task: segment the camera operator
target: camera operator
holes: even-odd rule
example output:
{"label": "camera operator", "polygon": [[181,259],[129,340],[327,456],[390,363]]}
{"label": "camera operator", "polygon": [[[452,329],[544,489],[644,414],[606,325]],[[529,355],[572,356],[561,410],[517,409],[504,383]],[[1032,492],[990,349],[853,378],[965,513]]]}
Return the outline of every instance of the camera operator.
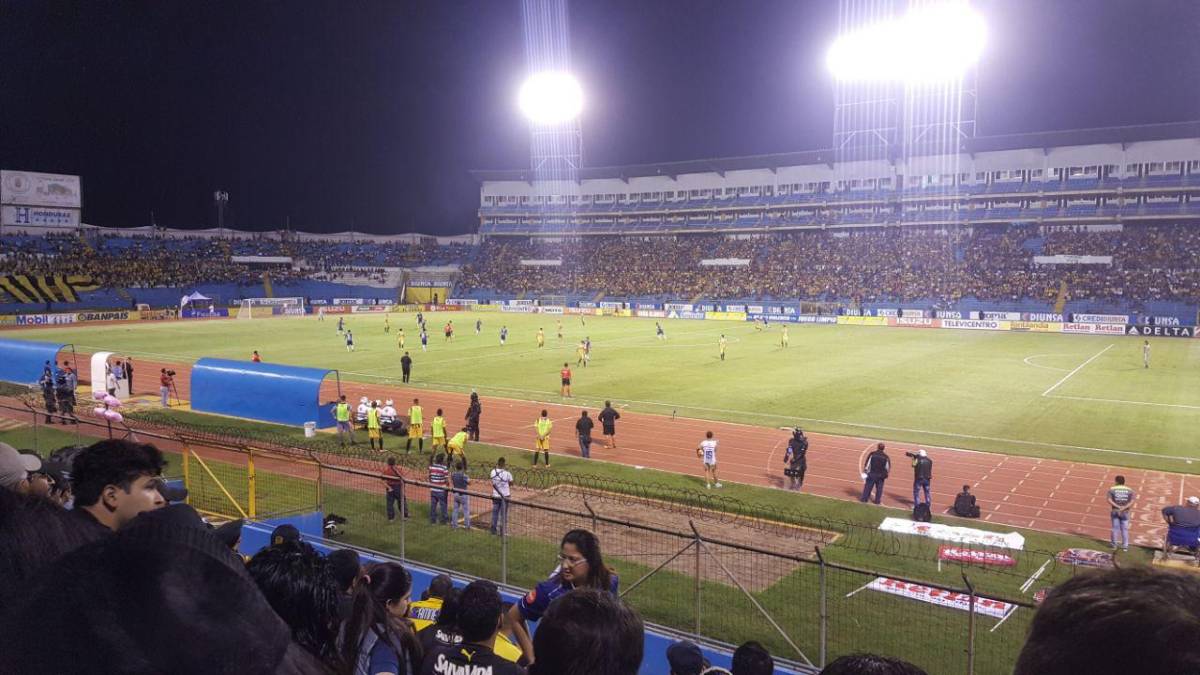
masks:
{"label": "camera operator", "polygon": [[164,368],[160,370],[160,391],[162,407],[166,408],[170,406],[169,397],[171,392],[174,388],[174,379],[175,371]]}
{"label": "camera operator", "polygon": [[55,374],[54,387],[59,409],[63,417],[63,424],[71,423],[78,424],[78,420],[74,413],[75,401],[75,391],[72,381],[71,373],[64,368]]}
{"label": "camera operator", "polygon": [[921,504],[920,493],[924,493],[924,504],[931,505],[930,490],[933,463],[924,449],[919,449],[916,453],[906,452],[905,455],[913,460],[912,464],[914,473],[913,492],[913,500],[914,506]]}

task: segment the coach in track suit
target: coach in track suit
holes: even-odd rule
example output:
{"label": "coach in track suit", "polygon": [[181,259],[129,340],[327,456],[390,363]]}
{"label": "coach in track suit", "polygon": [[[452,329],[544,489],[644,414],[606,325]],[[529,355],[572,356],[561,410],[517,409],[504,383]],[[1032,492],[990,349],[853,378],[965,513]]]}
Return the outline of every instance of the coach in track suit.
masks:
{"label": "coach in track suit", "polygon": [[884,443],[880,442],[873,451],[867,457],[862,470],[865,475],[863,492],[860,498],[860,502],[866,503],[872,490],[874,490],[874,504],[880,504],[885,480],[887,479],[890,471],[890,459],[886,452]]}

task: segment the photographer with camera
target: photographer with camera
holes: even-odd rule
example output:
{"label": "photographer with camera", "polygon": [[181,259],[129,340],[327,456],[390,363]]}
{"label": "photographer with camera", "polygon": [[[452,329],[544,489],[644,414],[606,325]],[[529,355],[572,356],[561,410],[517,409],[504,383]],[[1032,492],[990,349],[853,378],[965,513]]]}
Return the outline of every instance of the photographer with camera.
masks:
{"label": "photographer with camera", "polygon": [[[914,520],[921,520],[928,521],[931,507],[930,486],[932,475],[932,467],[933,463],[924,449],[919,449],[916,453],[906,452],[905,455],[913,460],[912,464],[914,473],[913,486]],[[919,499],[922,491],[924,495],[924,503]],[[921,513],[917,514],[920,509]]]}
{"label": "photographer with camera", "polygon": [[171,392],[174,387],[174,379],[175,371],[164,368],[160,370],[160,391],[162,407],[166,408],[170,406],[169,397]]}

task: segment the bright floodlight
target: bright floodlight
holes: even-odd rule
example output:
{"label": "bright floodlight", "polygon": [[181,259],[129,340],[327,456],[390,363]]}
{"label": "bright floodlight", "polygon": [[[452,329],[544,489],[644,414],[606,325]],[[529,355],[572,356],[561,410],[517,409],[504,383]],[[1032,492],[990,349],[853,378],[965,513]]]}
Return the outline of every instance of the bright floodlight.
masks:
{"label": "bright floodlight", "polygon": [[563,72],[542,72],[530,76],[521,87],[518,99],[519,106],[524,115],[532,122],[539,125],[550,125],[563,123],[574,119],[580,114],[583,104],[583,94],[579,82],[570,74]]}
{"label": "bright floodlight", "polygon": [[851,82],[878,82],[885,81],[927,84],[958,79],[980,59],[986,38],[986,28],[982,17],[963,2],[948,2],[911,11],[902,17],[856,30],[838,38],[827,54],[827,65],[836,79]]}

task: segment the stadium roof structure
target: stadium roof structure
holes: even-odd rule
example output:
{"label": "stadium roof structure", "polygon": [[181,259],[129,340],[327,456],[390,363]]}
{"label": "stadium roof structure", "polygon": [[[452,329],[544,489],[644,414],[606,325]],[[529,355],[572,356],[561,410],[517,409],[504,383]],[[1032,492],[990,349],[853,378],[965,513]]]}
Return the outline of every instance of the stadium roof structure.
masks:
{"label": "stadium roof structure", "polygon": [[[1186,138],[1200,138],[1200,120],[1174,123],[1052,131],[980,137],[965,140],[960,152],[971,155],[977,152],[1039,148],[1046,150],[1059,147],[1108,144],[1125,146],[1131,143]],[[675,177],[683,174],[714,173],[723,176],[728,171],[759,169],[775,170],[781,167],[826,164],[857,159],[846,152],[825,149],[782,153],[578,169],[578,180],[619,179],[627,182],[631,178],[659,176]],[[473,170],[470,174],[479,182],[506,181],[535,182],[534,172],[527,170]]]}

